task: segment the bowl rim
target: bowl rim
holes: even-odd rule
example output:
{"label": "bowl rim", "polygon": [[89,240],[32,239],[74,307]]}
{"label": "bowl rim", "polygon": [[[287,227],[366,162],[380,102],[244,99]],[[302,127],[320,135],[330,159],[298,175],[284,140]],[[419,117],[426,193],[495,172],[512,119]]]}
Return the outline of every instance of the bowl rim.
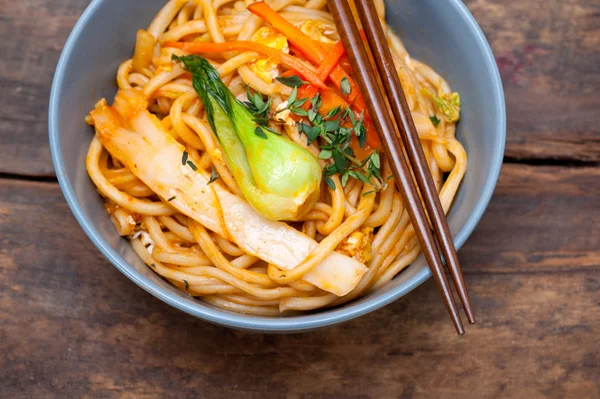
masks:
{"label": "bowl rim", "polygon": [[[189,303],[187,298],[167,290],[138,271],[121,257],[99,234],[77,200],[72,186],[67,176],[60,146],[58,112],[67,62],[82,32],[96,11],[106,0],[92,0],[75,25],[67,40],[60,57],[53,79],[49,104],[48,119],[50,148],[56,175],[61,189],[69,207],[85,233],[106,258],[122,273],[140,287],[162,301],[195,317],[220,325],[243,330],[263,332],[300,332],[328,326],[347,321],[383,307],[410,292],[429,278],[431,273],[428,267],[424,267],[403,284],[375,297],[324,312],[307,315],[274,318],[260,317],[238,314],[217,309],[201,303]],[[481,218],[492,196],[501,170],[504,154],[506,138],[506,113],[504,92],[500,75],[492,50],[480,27],[466,6],[459,0],[449,0],[452,6],[456,8],[462,20],[471,30],[479,46],[483,49],[485,60],[493,75],[493,86],[500,97],[495,110],[500,117],[500,126],[496,127],[500,149],[495,155],[490,170],[491,178],[486,181],[478,201],[454,239],[457,250],[461,247],[471,234]]]}

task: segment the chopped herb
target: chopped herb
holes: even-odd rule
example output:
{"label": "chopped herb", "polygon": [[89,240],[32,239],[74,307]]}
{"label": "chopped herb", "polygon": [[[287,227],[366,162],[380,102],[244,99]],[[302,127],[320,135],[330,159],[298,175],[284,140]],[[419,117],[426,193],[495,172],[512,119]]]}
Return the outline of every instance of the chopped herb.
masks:
{"label": "chopped herb", "polygon": [[287,86],[296,88],[305,84],[308,84],[309,82],[304,81],[299,77],[295,75],[287,77],[280,76],[282,77],[277,77],[276,80],[283,84]]}
{"label": "chopped herb", "polygon": [[248,101],[244,103],[246,106],[255,117],[255,122],[266,125],[269,119],[269,115],[272,103],[272,99],[269,95],[266,102],[263,97],[259,92],[251,93],[249,86],[247,90],[247,95]]}
{"label": "chopped herb", "polygon": [[209,181],[208,184],[210,184],[217,180],[220,177],[215,167],[213,165],[212,169],[212,173]]}
{"label": "chopped herb", "polygon": [[360,172],[357,170],[352,170],[348,172],[350,176],[355,178],[366,184],[371,184],[370,180],[365,174]]}
{"label": "chopped herb", "polygon": [[168,202],[170,202],[175,199],[176,199],[176,196],[174,196],[170,198],[169,197]]}
{"label": "chopped herb", "polygon": [[[309,146],[319,138],[323,140],[320,147],[319,159],[331,161],[324,169],[324,174],[326,178],[336,174],[341,175],[342,186],[346,187],[349,177],[355,178],[366,184],[374,185],[377,190],[381,189],[383,185],[381,181],[381,162],[379,154],[376,150],[361,162],[357,160],[350,146],[353,134],[357,136],[362,148],[366,142],[365,113],[361,114],[359,118],[351,111],[337,107],[329,111],[324,118],[320,115],[319,110],[323,101],[318,95],[311,99],[311,108],[307,113],[308,118],[312,125],[302,122],[298,123],[298,132],[306,135]],[[352,127],[342,126],[347,122],[346,117],[350,120]],[[327,184],[331,187],[334,180],[325,179]]]}
{"label": "chopped herb", "polygon": [[293,104],[296,100],[298,92],[298,88],[296,87],[295,86],[291,94],[288,98],[288,104]]}
{"label": "chopped herb", "polygon": [[185,285],[185,287],[186,291],[189,291],[189,285],[188,281],[184,279],[183,282]]}
{"label": "chopped herb", "polygon": [[353,123],[353,130],[359,141],[359,146],[363,149],[366,143],[366,129],[364,123],[364,118],[365,116],[364,111],[361,115],[360,119]]}
{"label": "chopped herb", "polygon": [[330,150],[322,150],[318,156],[319,159],[328,159],[332,157],[332,151]]}
{"label": "chopped herb", "polygon": [[269,120],[269,118],[261,118],[258,117],[254,118],[254,123],[255,121],[258,125],[265,126],[268,124]]}
{"label": "chopped herb", "polygon": [[347,163],[347,161],[345,156],[343,152],[337,149],[332,152],[332,157],[334,161],[334,165],[336,168],[338,173],[344,173],[342,172],[346,169]]}
{"label": "chopped herb", "polygon": [[296,108],[291,108],[290,111],[296,115],[301,116],[308,116],[308,111],[302,108],[298,108],[294,107]]}
{"label": "chopped herb", "polygon": [[198,167],[190,160],[188,160],[187,163],[193,171],[197,171],[198,169]]}
{"label": "chopped herb", "polygon": [[336,106],[336,107],[332,109],[326,114],[325,119],[329,119],[334,117],[340,112],[341,108],[340,106]]}
{"label": "chopped herb", "polygon": [[348,95],[351,93],[351,86],[347,76],[346,77],[345,75],[340,84],[340,88],[343,94]]}
{"label": "chopped herb", "polygon": [[313,108],[318,111],[320,108],[322,104],[322,98],[319,92],[318,94],[313,97],[310,101]]}
{"label": "chopped herb", "polygon": [[303,99],[298,99],[296,100],[292,103],[288,105],[288,109],[300,107],[305,104],[308,100],[307,98],[301,98]]}
{"label": "chopped herb", "polygon": [[257,126],[254,132],[257,136],[263,139],[268,139],[268,137],[261,126]]}
{"label": "chopped herb", "polygon": [[375,166],[376,168],[380,168],[381,164],[380,163],[380,157],[378,151],[375,151],[371,156],[371,161]]}
{"label": "chopped herb", "polygon": [[307,137],[307,142],[309,145],[317,139],[320,135],[320,128],[312,126],[310,126],[301,122],[298,124],[298,128],[300,133],[304,133]]}
{"label": "chopped herb", "polygon": [[332,190],[336,190],[336,186],[335,183],[329,176],[325,175],[324,174],[324,179],[326,183]]}
{"label": "chopped herb", "polygon": [[370,191],[363,193],[363,195],[361,196],[365,197],[371,194],[373,194],[377,191]]}
{"label": "chopped herb", "polygon": [[438,116],[433,115],[435,116],[431,116],[430,119],[434,126],[437,127],[440,123],[441,122],[439,118],[436,117]]}
{"label": "chopped herb", "polygon": [[341,183],[344,188],[347,184],[349,176],[349,174],[347,172],[342,175]]}
{"label": "chopped herb", "polygon": [[350,113],[351,112],[349,108],[345,108],[342,112],[340,116],[341,120],[343,121],[347,118]]}
{"label": "chopped herb", "polygon": [[187,151],[184,151],[182,157],[182,165],[186,165],[186,164],[188,160],[188,155]]}
{"label": "chopped herb", "polygon": [[325,122],[323,126],[326,132],[334,132],[338,130],[340,126],[340,122],[339,119],[337,120],[329,120]]}

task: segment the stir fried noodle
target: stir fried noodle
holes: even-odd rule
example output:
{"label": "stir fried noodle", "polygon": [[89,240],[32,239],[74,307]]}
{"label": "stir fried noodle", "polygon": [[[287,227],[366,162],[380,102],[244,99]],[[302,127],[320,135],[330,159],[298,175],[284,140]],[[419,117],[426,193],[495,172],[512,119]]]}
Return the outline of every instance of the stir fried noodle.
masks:
{"label": "stir fried noodle", "polygon": [[[416,259],[421,249],[385,155],[379,152],[379,143],[335,27],[324,0],[272,0],[263,2],[222,0],[170,0],[146,29],[138,32],[134,56],[121,64],[117,74],[119,91],[112,106],[102,99],[85,120],[97,130],[86,159],[87,172],[99,191],[119,235],[128,238],[139,257],[159,275],[184,292],[220,308],[246,314],[273,316],[340,305],[380,288]],[[447,213],[467,168],[467,155],[455,135],[460,109],[460,98],[433,69],[411,57],[385,20],[383,0],[375,0],[396,65],[444,209]]]}

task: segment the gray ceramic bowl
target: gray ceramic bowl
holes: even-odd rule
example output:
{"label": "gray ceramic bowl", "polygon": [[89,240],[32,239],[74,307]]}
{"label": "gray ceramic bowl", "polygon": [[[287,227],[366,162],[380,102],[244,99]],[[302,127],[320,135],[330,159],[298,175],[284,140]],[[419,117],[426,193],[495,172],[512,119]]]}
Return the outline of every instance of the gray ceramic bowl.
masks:
{"label": "gray ceramic bowl", "polygon": [[[84,161],[93,132],[84,122],[84,117],[100,97],[112,98],[116,90],[115,76],[118,65],[132,54],[136,30],[148,25],[165,0],[93,0],[73,30],[65,46],[55,74],[49,108],[49,132],[53,161],[60,184],[69,206],[85,232],[104,255],[128,278],[159,299],[189,314],[214,323],[235,328],[266,332],[286,332],[303,331],[331,325],[349,320],[379,308],[410,292],[430,276],[430,272],[422,256],[381,290],[341,307],[301,316],[274,318],[246,316],[221,310],[185,295],[157,276],[139,260],[127,241],[118,236],[86,171]],[[505,141],[505,106],[501,81],[493,55],[479,27],[465,6],[458,0],[404,0],[387,2],[387,19],[397,31],[413,56],[431,65],[447,79],[455,91],[460,92],[463,102],[463,112],[457,135],[469,154],[469,168],[449,216],[449,222],[457,247],[461,246],[472,232],[482,215],[492,194],[501,168]]]}

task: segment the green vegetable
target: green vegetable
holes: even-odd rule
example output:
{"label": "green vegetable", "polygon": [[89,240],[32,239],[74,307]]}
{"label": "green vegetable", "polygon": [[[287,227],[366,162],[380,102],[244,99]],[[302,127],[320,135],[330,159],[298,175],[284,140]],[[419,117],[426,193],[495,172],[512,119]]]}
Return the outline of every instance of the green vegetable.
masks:
{"label": "green vegetable", "polygon": [[197,171],[198,169],[198,168],[192,161],[188,160],[187,163],[190,168],[192,168],[192,170]]}
{"label": "green vegetable", "polygon": [[285,85],[290,87],[294,87],[296,88],[308,83],[310,83],[302,80],[302,79],[295,75],[288,77],[277,77],[276,80]]}
{"label": "green vegetable", "polygon": [[430,117],[430,120],[435,127],[439,126],[439,125],[441,122],[439,118],[438,119],[436,115]]}
{"label": "green vegetable", "polygon": [[436,104],[438,108],[444,115],[447,121],[451,123],[459,121],[460,117],[460,112],[461,102],[459,93],[455,92],[448,94],[441,94],[441,96],[437,96],[425,89],[422,89],[422,93],[427,96],[431,98]]}
{"label": "green vegetable", "polygon": [[212,184],[215,181],[220,177],[215,167],[213,165],[211,176],[209,180],[208,184]]}
{"label": "green vegetable", "polygon": [[[357,138],[360,146],[364,147],[366,139],[366,129],[364,125],[364,112],[358,120],[352,111],[337,107],[328,112],[324,118],[320,116],[319,109],[322,102],[319,94],[311,100],[311,108],[308,113],[308,118],[312,126],[300,121],[298,125],[298,131],[306,136],[309,145],[320,137],[324,143],[320,145],[321,151],[318,156],[319,159],[327,160],[331,162],[324,168],[324,180],[330,188],[335,189],[335,182],[329,177],[338,173],[341,177],[341,184],[345,187],[350,176],[366,184],[371,184],[379,191],[383,186],[381,179],[381,163],[379,153],[377,149],[361,162],[357,160],[350,146],[353,132]],[[353,128],[344,127],[348,118]]]}
{"label": "green vegetable", "polygon": [[222,82],[217,72],[205,59],[198,56],[175,57],[193,75],[193,86],[204,104],[209,122],[220,143],[231,171],[246,199],[259,213],[271,220],[298,220],[308,212],[319,198],[322,172],[320,165],[313,155],[305,149],[285,137],[275,134],[256,121],[256,113],[267,116],[267,107],[262,99],[251,97],[249,102],[258,109],[252,111],[239,101],[234,96]]}
{"label": "green vegetable", "polygon": [[345,75],[340,84],[340,88],[343,94],[348,95],[350,94],[352,89],[348,79]]}

